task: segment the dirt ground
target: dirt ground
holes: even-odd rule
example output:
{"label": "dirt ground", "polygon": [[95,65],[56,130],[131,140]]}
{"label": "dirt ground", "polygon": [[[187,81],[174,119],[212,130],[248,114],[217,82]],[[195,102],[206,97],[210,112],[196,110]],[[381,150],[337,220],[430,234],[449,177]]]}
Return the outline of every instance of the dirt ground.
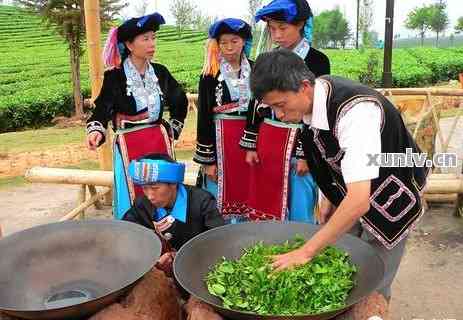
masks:
{"label": "dirt ground", "polygon": [[[449,206],[440,206],[427,211],[420,224],[409,239],[406,252],[393,287],[393,295],[391,303],[392,320],[433,319],[463,319],[463,305],[461,299],[461,290],[463,286],[463,278],[461,272],[463,268],[463,219],[452,216],[453,207]],[[6,235],[37,225],[56,221],[75,206],[78,190],[75,186],[35,184],[8,190],[0,191],[0,200],[2,204],[0,212],[0,222]],[[111,218],[110,208],[106,207],[103,211],[90,208],[87,212],[87,217],[96,219]]]}

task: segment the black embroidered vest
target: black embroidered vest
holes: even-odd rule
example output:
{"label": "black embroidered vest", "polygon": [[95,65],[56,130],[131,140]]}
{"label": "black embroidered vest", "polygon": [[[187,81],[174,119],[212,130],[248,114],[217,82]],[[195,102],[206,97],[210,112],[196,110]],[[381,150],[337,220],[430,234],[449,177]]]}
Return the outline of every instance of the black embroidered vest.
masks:
{"label": "black embroidered vest", "polygon": [[[338,206],[345,196],[347,191],[341,170],[341,162],[345,152],[340,148],[338,140],[338,123],[345,113],[358,103],[364,101],[372,101],[381,107],[381,153],[404,153],[409,148],[415,153],[422,153],[408,131],[398,111],[389,100],[375,90],[347,79],[330,76],[323,76],[318,79],[324,82],[329,89],[327,99],[327,113],[330,130],[321,130],[305,126],[303,134],[303,145],[305,154],[315,180],[324,194],[334,205]],[[371,181],[370,210],[360,219],[362,226],[375,236],[386,247],[391,249],[404,238],[417,222],[423,213],[422,205],[420,196],[425,185],[428,172],[428,168],[415,166],[409,167],[382,167],[379,172],[379,177]]]}

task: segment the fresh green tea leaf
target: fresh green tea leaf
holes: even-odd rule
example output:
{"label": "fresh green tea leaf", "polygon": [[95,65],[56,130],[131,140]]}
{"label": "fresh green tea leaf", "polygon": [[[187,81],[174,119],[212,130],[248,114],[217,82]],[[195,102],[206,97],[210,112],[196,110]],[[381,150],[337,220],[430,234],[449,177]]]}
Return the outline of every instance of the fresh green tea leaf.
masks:
{"label": "fresh green tea leaf", "polygon": [[249,311],[262,315],[304,315],[325,312],[343,307],[349,292],[354,285],[353,277],[356,271],[355,267],[350,261],[347,253],[333,247],[328,247],[308,264],[294,269],[276,273],[272,271],[270,264],[270,256],[286,253],[302,246],[305,242],[304,238],[298,236],[292,241],[287,241],[280,245],[265,245],[261,242],[249,248],[244,249],[241,258],[236,261],[229,261],[224,259],[211,270],[207,276],[206,283],[210,293],[221,298],[225,307],[231,309]]}

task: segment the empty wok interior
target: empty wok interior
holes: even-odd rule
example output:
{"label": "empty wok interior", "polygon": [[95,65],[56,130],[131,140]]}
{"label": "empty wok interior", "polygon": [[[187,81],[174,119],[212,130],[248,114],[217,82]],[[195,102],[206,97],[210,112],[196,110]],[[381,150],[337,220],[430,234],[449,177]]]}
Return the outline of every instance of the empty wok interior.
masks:
{"label": "empty wok interior", "polygon": [[99,298],[121,289],[135,282],[150,269],[160,255],[160,244],[151,231],[131,223],[111,221],[88,221],[53,224],[30,229],[13,235],[0,241],[0,251],[3,257],[0,261],[0,309],[9,310],[37,311],[57,307],[60,299],[65,296],[71,301],[76,303]]}

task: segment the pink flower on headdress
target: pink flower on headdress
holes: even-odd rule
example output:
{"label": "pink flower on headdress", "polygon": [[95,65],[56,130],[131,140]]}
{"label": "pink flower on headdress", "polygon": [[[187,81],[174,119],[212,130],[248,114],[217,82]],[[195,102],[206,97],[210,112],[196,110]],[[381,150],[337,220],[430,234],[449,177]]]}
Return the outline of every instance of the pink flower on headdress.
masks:
{"label": "pink flower on headdress", "polygon": [[103,60],[106,68],[119,68],[121,64],[121,57],[118,45],[118,28],[113,27],[108,34],[107,40],[104,48],[103,55]]}

